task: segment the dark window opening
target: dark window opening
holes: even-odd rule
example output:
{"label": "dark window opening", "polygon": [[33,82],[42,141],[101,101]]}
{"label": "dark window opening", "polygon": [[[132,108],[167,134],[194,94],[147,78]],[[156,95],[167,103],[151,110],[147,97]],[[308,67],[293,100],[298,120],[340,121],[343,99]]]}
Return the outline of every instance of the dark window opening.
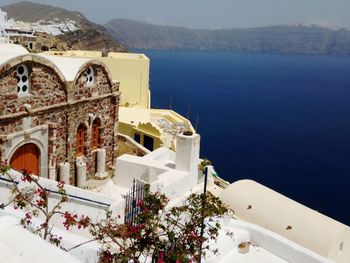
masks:
{"label": "dark window opening", "polygon": [[154,138],[150,137],[151,136],[144,135],[144,148],[145,146],[148,150],[153,151],[154,145]]}
{"label": "dark window opening", "polygon": [[136,133],[134,135],[134,140],[138,143],[140,143],[141,142],[141,138],[140,134]]}

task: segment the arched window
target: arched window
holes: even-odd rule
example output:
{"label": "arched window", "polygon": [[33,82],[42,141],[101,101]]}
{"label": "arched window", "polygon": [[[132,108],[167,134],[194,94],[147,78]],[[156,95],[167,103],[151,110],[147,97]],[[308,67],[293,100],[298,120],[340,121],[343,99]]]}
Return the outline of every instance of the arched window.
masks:
{"label": "arched window", "polygon": [[77,130],[76,147],[76,155],[79,156],[84,155],[85,151],[85,138],[86,128],[84,124],[80,124]]}
{"label": "arched window", "polygon": [[92,127],[92,138],[91,147],[94,149],[99,147],[100,143],[100,136],[99,131],[100,133],[100,128],[101,124],[100,119],[96,118],[93,122]]}
{"label": "arched window", "polygon": [[93,67],[90,66],[86,71],[86,83],[88,87],[92,87],[94,84],[95,80],[95,76]]}
{"label": "arched window", "polygon": [[18,66],[16,70],[17,88],[17,93],[19,97],[28,95],[30,93],[29,88],[30,90],[29,73],[27,66],[23,64],[22,64]]}

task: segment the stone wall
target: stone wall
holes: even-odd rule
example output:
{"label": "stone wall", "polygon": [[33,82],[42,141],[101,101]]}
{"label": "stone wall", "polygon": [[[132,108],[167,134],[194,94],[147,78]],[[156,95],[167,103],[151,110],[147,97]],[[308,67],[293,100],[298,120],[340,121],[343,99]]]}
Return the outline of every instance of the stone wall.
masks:
{"label": "stone wall", "polygon": [[92,139],[92,123],[95,118],[99,118],[101,122],[101,126],[100,128],[101,134],[100,136],[101,148],[106,149],[106,167],[113,166],[114,155],[116,144],[116,134],[117,134],[115,122],[116,117],[116,113],[118,110],[118,100],[112,97],[113,98],[106,98],[102,99],[96,98],[88,103],[78,103],[73,106],[71,106],[67,112],[68,134],[68,159],[71,160],[70,166],[71,170],[71,174],[75,174],[75,162],[77,139],[76,133],[78,128],[81,123],[86,127],[85,140],[85,154],[87,165],[88,177],[94,176],[96,169],[96,149],[92,149],[91,145]]}
{"label": "stone wall", "polygon": [[[17,113],[26,113],[24,106],[26,104],[31,105],[31,110],[38,109],[45,107],[56,105],[66,102],[66,88],[64,83],[52,68],[30,61],[25,61],[27,62],[17,64],[2,73],[0,68],[0,111],[0,116]],[[23,97],[19,97],[17,91],[17,78],[16,68],[20,65],[26,65],[29,70],[30,78],[30,95]]]}
{"label": "stone wall", "polygon": [[[108,77],[108,73],[105,68],[99,65],[94,65],[82,69],[75,83],[73,90],[74,91],[72,99],[75,100],[81,100],[82,98],[86,98],[95,97],[99,95],[104,95],[109,94],[114,91],[117,91],[113,85]],[[92,77],[95,83],[88,82],[88,77]]]}

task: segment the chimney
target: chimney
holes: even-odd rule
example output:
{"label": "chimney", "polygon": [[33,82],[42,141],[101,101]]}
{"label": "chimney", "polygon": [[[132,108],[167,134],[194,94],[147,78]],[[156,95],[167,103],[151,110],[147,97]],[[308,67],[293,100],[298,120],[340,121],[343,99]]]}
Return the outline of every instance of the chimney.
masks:
{"label": "chimney", "polygon": [[197,184],[198,178],[198,165],[199,161],[200,141],[200,134],[194,134],[190,131],[185,131],[184,133],[177,136],[176,157],[176,164],[175,168],[182,171],[189,172],[191,178],[194,185]]}

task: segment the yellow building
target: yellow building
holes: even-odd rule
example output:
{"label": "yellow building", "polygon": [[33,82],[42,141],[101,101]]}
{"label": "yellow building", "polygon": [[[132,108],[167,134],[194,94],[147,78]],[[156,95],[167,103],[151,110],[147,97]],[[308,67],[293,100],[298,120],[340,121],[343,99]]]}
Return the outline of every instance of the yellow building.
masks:
{"label": "yellow building", "polygon": [[103,62],[110,69],[113,80],[120,82],[120,89],[121,95],[120,99],[119,122],[119,133],[126,135],[130,137],[151,151],[162,146],[175,150],[176,144],[176,135],[186,130],[195,132],[189,120],[171,110],[151,109],[151,95],[149,87],[150,63],[150,59],[143,54],[137,53],[124,53],[110,52],[105,58],[100,51],[71,50],[69,51],[49,51],[44,53],[48,54],[62,56],[90,58]]}
{"label": "yellow building", "polygon": [[189,130],[195,132],[189,120],[171,110],[153,109],[142,109],[121,107],[119,110],[119,132],[132,138],[137,142],[141,144],[151,151],[160,147],[167,147],[175,150],[176,146],[176,135],[186,130]]}
{"label": "yellow building", "polygon": [[112,52],[108,53],[107,57],[102,57],[102,52],[98,51],[71,50],[69,51],[52,51],[44,52],[47,54],[64,56],[75,57],[93,58],[102,62],[107,65],[111,72],[113,80],[120,81],[120,87],[121,96],[120,105],[122,107],[128,107],[148,109],[151,107],[150,102],[149,76],[150,68],[150,61],[148,57],[143,54],[135,53],[128,53]]}

